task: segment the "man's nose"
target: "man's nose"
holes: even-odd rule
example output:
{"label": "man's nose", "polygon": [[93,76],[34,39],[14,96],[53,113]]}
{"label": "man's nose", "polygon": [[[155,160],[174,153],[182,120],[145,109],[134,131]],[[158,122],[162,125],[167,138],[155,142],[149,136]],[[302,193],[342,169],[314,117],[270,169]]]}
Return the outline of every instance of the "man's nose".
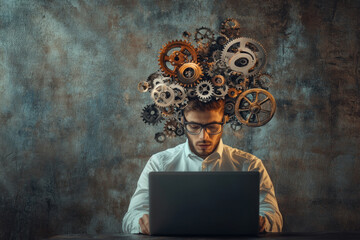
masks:
{"label": "man's nose", "polygon": [[208,139],[209,138],[209,134],[206,132],[205,128],[202,128],[200,133],[199,136],[200,134],[200,139]]}

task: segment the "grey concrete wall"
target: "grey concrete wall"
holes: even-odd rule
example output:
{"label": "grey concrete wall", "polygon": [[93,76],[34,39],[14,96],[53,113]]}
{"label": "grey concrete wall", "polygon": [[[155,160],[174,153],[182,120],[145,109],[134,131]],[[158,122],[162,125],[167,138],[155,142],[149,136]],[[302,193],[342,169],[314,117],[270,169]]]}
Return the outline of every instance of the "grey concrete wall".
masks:
{"label": "grey concrete wall", "polygon": [[237,133],[226,127],[224,138],[225,143],[253,153],[262,159],[274,183],[280,208],[284,215],[284,231],[333,231],[360,230],[360,177],[358,173],[360,166],[360,90],[359,86],[360,64],[360,1],[251,1],[202,1],[198,0],[178,1],[12,1],[0,0],[0,239],[30,239],[68,233],[104,233],[121,231],[121,222],[141,171],[151,154],[183,142],[185,138],[178,138],[159,145],[152,137],[160,128],[145,126],[140,117],[141,109],[150,102],[150,96],[136,91],[137,83],[158,69],[157,54],[162,45],[171,40],[180,39],[184,29],[192,32],[202,26],[218,29],[220,22],[229,17],[237,18],[241,22],[244,34],[260,41],[268,51],[268,64],[266,70],[275,77],[270,90],[279,104],[272,122],[260,128],[244,128]]}

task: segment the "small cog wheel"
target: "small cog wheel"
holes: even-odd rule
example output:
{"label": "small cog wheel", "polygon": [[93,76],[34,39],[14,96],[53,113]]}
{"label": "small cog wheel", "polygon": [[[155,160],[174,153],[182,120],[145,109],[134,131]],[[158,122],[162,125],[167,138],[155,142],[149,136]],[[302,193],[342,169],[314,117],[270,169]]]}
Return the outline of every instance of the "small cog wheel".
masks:
{"label": "small cog wheel", "polygon": [[228,38],[235,38],[239,36],[240,32],[240,26],[239,22],[235,19],[231,18],[229,18],[222,22],[220,29],[220,33]]}
{"label": "small cog wheel", "polygon": [[177,136],[181,136],[185,134],[184,126],[180,123],[177,123],[177,127],[176,128],[175,133]]}
{"label": "small cog wheel", "polygon": [[200,45],[204,45],[207,46],[211,44],[215,40],[214,35],[214,34],[210,29],[205,27],[201,27],[201,28],[196,29],[195,38],[196,43]]}
{"label": "small cog wheel", "polygon": [[165,124],[164,128],[164,132],[166,136],[167,137],[171,138],[176,136],[176,131],[178,122],[174,119],[169,119]]}
{"label": "small cog wheel", "polygon": [[225,77],[221,75],[215,75],[212,79],[212,84],[217,87],[220,87],[224,85],[226,81]]}
{"label": "small cog wheel", "polygon": [[234,116],[235,112],[235,103],[236,103],[235,99],[230,98],[226,98],[225,103],[224,114],[225,114],[231,117]]}
{"label": "small cog wheel", "polygon": [[181,40],[175,40],[177,41],[172,41],[168,43],[160,50],[159,59],[158,59],[160,67],[165,73],[171,76],[175,76],[178,70],[181,65],[187,62],[192,62],[190,61],[197,62],[198,57],[196,49],[192,46],[189,42]]}
{"label": "small cog wheel", "polygon": [[162,132],[158,132],[157,134],[156,132],[154,139],[159,143],[163,143],[166,139],[166,135]]}
{"label": "small cog wheel", "polygon": [[156,125],[162,121],[163,120],[160,110],[157,108],[155,104],[150,104],[152,105],[147,105],[142,111],[141,116],[144,122],[151,125]]}
{"label": "small cog wheel", "polygon": [[214,92],[214,88],[210,81],[203,81],[199,83],[196,88],[196,93],[199,98],[200,101],[206,102],[210,101],[212,96]]}

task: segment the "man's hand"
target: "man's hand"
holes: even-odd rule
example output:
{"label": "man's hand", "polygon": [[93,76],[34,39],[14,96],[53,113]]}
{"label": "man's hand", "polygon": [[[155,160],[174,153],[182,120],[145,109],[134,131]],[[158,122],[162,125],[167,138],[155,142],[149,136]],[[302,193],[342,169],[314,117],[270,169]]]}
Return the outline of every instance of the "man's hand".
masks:
{"label": "man's hand", "polygon": [[259,233],[265,233],[265,228],[267,219],[265,218],[267,217],[259,216]]}
{"label": "man's hand", "polygon": [[148,214],[144,214],[139,220],[140,227],[141,229],[141,233],[145,234],[150,235],[149,222],[149,216]]}

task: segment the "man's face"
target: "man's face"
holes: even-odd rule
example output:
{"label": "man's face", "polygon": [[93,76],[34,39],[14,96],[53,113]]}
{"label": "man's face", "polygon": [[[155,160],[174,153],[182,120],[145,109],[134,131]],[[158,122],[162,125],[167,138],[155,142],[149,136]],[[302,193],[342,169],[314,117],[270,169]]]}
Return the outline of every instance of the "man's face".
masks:
{"label": "man's face", "polygon": [[[222,132],[218,134],[214,135],[209,135],[203,128],[199,135],[193,135],[186,132],[190,148],[195,154],[204,159],[214,151],[218,145],[222,135]],[[215,110],[211,110],[209,111],[190,111],[185,113],[185,117],[188,122],[192,122],[196,123],[205,124],[215,122],[221,123],[223,120],[223,112]]]}

